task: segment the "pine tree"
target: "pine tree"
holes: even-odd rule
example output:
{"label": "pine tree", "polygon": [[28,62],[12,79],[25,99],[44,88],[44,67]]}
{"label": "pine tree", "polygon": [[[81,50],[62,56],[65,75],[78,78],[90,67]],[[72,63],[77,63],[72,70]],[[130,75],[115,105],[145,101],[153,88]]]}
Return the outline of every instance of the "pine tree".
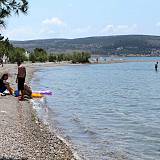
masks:
{"label": "pine tree", "polygon": [[5,21],[6,19],[7,18],[13,15],[14,14],[20,15],[19,14],[20,12],[26,14],[28,10],[28,1],[26,0],[0,0],[0,27],[5,27],[6,25]]}

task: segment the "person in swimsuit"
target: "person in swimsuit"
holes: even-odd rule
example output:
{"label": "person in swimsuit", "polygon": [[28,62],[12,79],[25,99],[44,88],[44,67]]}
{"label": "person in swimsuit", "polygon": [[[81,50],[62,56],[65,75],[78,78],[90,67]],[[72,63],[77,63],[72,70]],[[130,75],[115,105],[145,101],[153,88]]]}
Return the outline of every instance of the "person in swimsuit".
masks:
{"label": "person in swimsuit", "polygon": [[19,60],[17,63],[18,67],[18,72],[17,76],[16,83],[18,83],[18,91],[21,91],[21,97],[18,99],[21,100],[23,101],[24,99],[24,86],[26,75],[26,69]]}

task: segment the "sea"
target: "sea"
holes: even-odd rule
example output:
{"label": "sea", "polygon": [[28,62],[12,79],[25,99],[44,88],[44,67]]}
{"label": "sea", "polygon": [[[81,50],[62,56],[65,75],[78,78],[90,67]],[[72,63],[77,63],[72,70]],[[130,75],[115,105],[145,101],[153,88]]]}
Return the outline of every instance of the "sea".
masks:
{"label": "sea", "polygon": [[[92,160],[160,160],[160,67],[159,71],[155,71],[154,62],[131,62],[129,63],[97,64],[71,65],[43,68],[36,72],[31,83],[33,90],[51,90],[53,94],[44,98],[34,100],[33,104],[40,118],[44,123],[48,124],[51,129],[71,145],[72,149],[78,154],[81,159]],[[136,57],[136,60],[160,60],[160,57]]]}

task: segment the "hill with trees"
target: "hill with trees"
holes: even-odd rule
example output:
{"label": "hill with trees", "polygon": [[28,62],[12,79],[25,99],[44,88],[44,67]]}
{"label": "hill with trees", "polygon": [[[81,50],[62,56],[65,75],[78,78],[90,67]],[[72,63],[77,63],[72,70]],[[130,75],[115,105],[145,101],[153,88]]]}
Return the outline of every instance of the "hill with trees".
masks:
{"label": "hill with trees", "polygon": [[111,36],[91,37],[84,38],[70,39],[43,39],[39,40],[19,41],[11,41],[12,45],[16,47],[24,48],[27,50],[32,52],[35,48],[41,48],[45,50],[50,53],[56,52],[57,53],[69,53],[75,51],[79,51],[90,52],[91,54],[108,55],[150,55],[159,56],[160,54],[160,36],[139,35],[120,35],[118,36]]}

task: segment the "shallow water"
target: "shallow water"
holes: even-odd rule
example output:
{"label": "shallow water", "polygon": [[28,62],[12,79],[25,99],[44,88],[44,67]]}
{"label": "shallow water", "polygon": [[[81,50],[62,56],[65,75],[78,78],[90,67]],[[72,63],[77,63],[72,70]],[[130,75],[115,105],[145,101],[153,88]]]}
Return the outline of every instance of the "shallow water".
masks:
{"label": "shallow water", "polygon": [[154,67],[154,63],[122,63],[118,64],[90,65],[60,66],[52,68],[45,68],[36,73],[32,82],[32,85],[35,90],[52,90],[54,94],[53,96],[47,96],[46,99],[47,106],[38,109],[40,117],[51,125],[55,126],[63,130],[63,136],[71,141],[79,153],[87,159],[92,160],[96,159],[101,160],[119,160],[123,159],[136,160],[156,160],[160,159],[160,93],[160,72],[155,72]]}

